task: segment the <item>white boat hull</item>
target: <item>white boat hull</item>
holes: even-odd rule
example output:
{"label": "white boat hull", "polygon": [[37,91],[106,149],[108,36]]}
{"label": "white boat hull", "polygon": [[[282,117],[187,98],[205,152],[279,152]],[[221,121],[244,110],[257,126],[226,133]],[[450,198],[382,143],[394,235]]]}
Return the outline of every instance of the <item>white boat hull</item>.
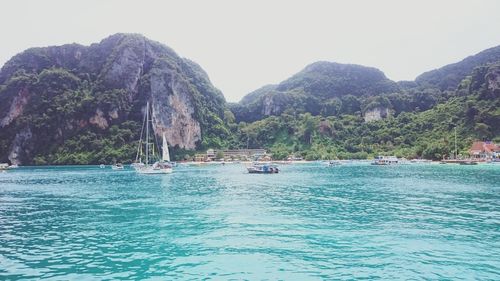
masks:
{"label": "white boat hull", "polygon": [[247,167],[247,169],[248,173],[253,174],[270,174],[279,173],[279,168],[275,165],[262,165],[254,164],[253,166]]}
{"label": "white boat hull", "polygon": [[[143,131],[141,129],[141,135],[137,151],[136,162],[131,165],[135,170],[139,174],[169,174],[173,172],[172,166],[173,166],[170,162],[170,155],[168,149],[168,145],[166,139],[165,133],[163,133],[162,158],[161,160],[155,157],[155,153],[154,142],[150,143],[149,139],[150,133],[149,135],[150,124],[152,123],[149,117],[150,111],[149,100],[146,104],[146,112],[143,125],[143,129],[145,126],[145,159],[145,163],[142,163],[143,156],[142,152],[143,136]],[[158,161],[151,165],[150,162],[157,160]]]}
{"label": "white boat hull", "polygon": [[162,169],[146,168],[140,168],[136,169],[136,172],[140,174],[169,174],[173,172],[173,169],[169,168]]}

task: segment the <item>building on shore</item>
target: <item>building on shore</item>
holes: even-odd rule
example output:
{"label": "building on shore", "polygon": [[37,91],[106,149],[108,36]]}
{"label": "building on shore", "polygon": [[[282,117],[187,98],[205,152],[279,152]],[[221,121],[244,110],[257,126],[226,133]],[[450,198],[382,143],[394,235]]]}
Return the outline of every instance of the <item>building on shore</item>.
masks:
{"label": "building on shore", "polygon": [[220,159],[235,160],[253,160],[270,159],[270,157],[267,153],[265,149],[242,149],[222,150],[208,149],[206,153],[205,161],[211,161]]}
{"label": "building on shore", "polygon": [[206,154],[195,154],[194,159],[192,159],[196,162],[205,162],[206,160]]}
{"label": "building on shore", "polygon": [[499,160],[500,160],[500,146],[492,142],[488,141],[474,141],[469,151],[469,153],[473,159],[480,161]]}

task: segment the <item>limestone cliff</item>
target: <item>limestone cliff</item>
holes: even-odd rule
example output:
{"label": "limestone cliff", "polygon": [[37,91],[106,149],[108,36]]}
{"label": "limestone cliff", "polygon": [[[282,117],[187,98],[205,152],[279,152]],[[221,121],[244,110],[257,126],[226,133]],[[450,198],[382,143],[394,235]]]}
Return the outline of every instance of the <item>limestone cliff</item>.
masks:
{"label": "limestone cliff", "polygon": [[500,98],[500,64],[499,64],[491,66],[488,70],[489,70],[485,78],[487,84],[487,88],[496,98]]}
{"label": "limestone cliff", "polygon": [[[133,154],[133,143],[138,136],[146,101],[153,105],[154,129],[155,134],[166,133],[170,146],[182,149],[194,149],[200,146],[213,125],[225,126],[222,121],[225,104],[224,97],[211,83],[205,72],[196,64],[179,56],[169,47],[136,34],[116,34],[90,46],[84,46],[76,44],[29,49],[15,56],[4,65],[0,72],[0,162],[7,161],[20,164],[41,163],[90,163],[106,161]],[[71,151],[79,152],[82,159],[71,159]],[[100,156],[93,157],[97,152]]]}
{"label": "limestone cliff", "polygon": [[364,118],[365,122],[377,121],[388,117],[390,114],[390,112],[388,108],[386,107],[377,107],[366,110],[364,114]]}

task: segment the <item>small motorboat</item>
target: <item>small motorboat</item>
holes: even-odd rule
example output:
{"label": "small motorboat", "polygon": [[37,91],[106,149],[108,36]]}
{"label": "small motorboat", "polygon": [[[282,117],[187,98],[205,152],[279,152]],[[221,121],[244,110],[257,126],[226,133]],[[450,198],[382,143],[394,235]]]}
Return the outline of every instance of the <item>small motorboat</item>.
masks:
{"label": "small motorboat", "polygon": [[119,163],[115,163],[117,164],[112,165],[112,169],[115,170],[123,170],[124,168],[123,164]]}
{"label": "small motorboat", "polygon": [[475,161],[462,161],[458,163],[461,165],[475,165],[479,164]]}
{"label": "small motorboat", "polygon": [[331,160],[327,162],[327,165],[330,166],[339,166],[343,164],[339,161],[337,160],[336,160]]}
{"label": "small motorboat", "polygon": [[248,167],[247,168],[248,173],[263,174],[270,174],[279,173],[279,169],[277,165],[273,164],[266,164],[254,163],[252,166]]}
{"label": "small motorboat", "polygon": [[130,167],[135,169],[137,168],[144,167],[145,165],[144,163],[140,162],[135,162],[131,164],[130,163]]}
{"label": "small motorboat", "polygon": [[173,172],[172,166],[167,162],[162,162],[158,161],[151,165],[136,166],[135,168],[137,173],[142,174],[169,174]]}
{"label": "small motorboat", "polygon": [[378,156],[377,155],[371,164],[372,165],[393,165],[398,164],[399,161],[397,157],[393,156]]}
{"label": "small motorboat", "polygon": [[104,169],[105,167],[105,165],[104,164],[100,164],[99,167],[99,168]]}

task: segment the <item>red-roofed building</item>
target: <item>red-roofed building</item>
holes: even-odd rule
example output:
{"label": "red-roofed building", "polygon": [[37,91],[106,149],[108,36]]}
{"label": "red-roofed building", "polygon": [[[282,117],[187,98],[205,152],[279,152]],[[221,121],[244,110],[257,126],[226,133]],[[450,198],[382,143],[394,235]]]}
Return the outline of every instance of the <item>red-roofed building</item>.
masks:
{"label": "red-roofed building", "polygon": [[497,159],[500,158],[500,146],[494,143],[486,141],[487,142],[479,141],[474,141],[469,151],[470,155],[474,158],[476,159],[483,160],[487,160],[495,158]]}

